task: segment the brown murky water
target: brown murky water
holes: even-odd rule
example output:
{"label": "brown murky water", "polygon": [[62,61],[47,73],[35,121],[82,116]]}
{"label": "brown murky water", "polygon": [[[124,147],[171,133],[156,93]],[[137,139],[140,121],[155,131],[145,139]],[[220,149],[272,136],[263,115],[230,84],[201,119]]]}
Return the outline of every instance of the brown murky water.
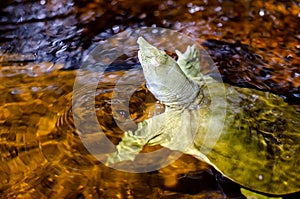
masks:
{"label": "brown murky water", "polygon": [[[144,0],[138,3],[132,0],[124,1],[87,1],[83,0],[17,1],[9,1],[0,2],[0,93],[0,198],[227,198],[243,198],[238,185],[224,178],[209,166],[186,154],[167,167],[150,173],[135,174],[118,171],[107,167],[90,155],[83,145],[74,126],[72,111],[72,94],[75,77],[78,75],[76,70],[65,70],[78,68],[83,58],[98,42],[126,29],[147,26],[157,26],[177,30],[199,40],[210,54],[218,67],[225,81],[235,85],[250,87],[273,92],[282,95],[291,104],[300,104],[300,31],[299,27],[300,17],[300,3],[296,1],[224,1],[152,1]],[[126,64],[133,60],[126,60],[123,65],[118,65],[101,77],[96,98],[96,111],[99,123],[106,134],[116,144],[122,135],[122,131],[117,125],[112,115],[111,98],[116,82],[120,82],[124,72],[129,70],[130,75],[126,82],[135,81],[135,77],[141,76],[141,71]],[[131,98],[129,113],[120,111],[120,120],[130,116],[137,122],[163,111],[163,105],[158,103],[142,84]],[[297,198],[297,193],[284,198]],[[145,148],[145,152],[156,148]]]}

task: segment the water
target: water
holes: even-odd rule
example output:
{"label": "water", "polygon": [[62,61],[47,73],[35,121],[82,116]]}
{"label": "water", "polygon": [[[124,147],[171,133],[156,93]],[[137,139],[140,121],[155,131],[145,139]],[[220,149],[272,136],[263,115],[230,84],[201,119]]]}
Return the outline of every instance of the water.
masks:
{"label": "water", "polygon": [[[1,1],[0,18],[0,90],[1,94],[0,105],[0,198],[208,198],[242,197],[236,184],[223,178],[208,165],[186,155],[167,167],[151,173],[134,174],[117,171],[105,166],[87,152],[74,128],[71,105],[73,85],[77,71],[72,69],[78,68],[82,59],[98,42],[126,29],[131,29],[144,26],[156,26],[170,28],[185,33],[201,42],[216,63],[225,81],[230,84],[270,91],[282,95],[290,104],[299,104],[300,92],[300,32],[299,28],[300,14],[300,4],[296,1],[188,1],[151,1],[145,0],[138,3],[134,0],[124,1],[95,1],[73,0],[28,1],[24,0],[16,1]],[[101,78],[96,98],[97,105],[96,112],[100,125],[110,139],[115,143],[119,142],[122,132],[113,118],[110,99],[116,83],[124,74],[124,70],[133,69],[118,63],[113,69]],[[164,107],[156,101],[142,84],[132,97],[129,112],[116,110],[119,115],[118,119],[127,129],[126,120],[130,115],[136,122],[163,112]],[[130,77],[142,77],[141,72],[137,67],[130,71]],[[156,149],[148,147],[144,151]],[[127,94],[125,90],[120,96]]]}
{"label": "water", "polygon": [[[217,188],[217,183],[214,179],[209,166],[189,156],[185,156],[169,166],[157,172],[136,174],[127,173],[108,168],[94,158],[85,148],[75,130],[71,106],[71,93],[76,71],[64,71],[58,70],[48,71],[40,70],[32,77],[32,70],[27,74],[23,72],[21,77],[15,70],[7,69],[6,74],[1,77],[6,82],[2,85],[1,122],[1,162],[0,167],[1,197],[6,198],[58,198],[74,198],[78,197],[97,198],[119,198],[142,197],[156,198],[169,195],[175,197],[180,196],[189,198],[193,197],[176,191],[178,189],[190,193],[185,181],[181,187],[177,183],[177,175],[192,172],[203,172],[211,182],[213,186],[208,188],[204,186],[203,193],[196,198],[212,195],[218,197],[223,197],[221,190]],[[112,116],[111,103],[110,99],[116,82],[123,76],[122,71],[105,73],[100,83],[96,98],[98,107],[96,113],[100,124],[105,133],[116,144],[119,140],[122,132],[116,124]],[[119,118],[124,122],[129,115],[137,121],[150,117],[163,111],[164,107],[156,103],[155,99],[146,90],[142,85],[131,99],[130,112]],[[202,175],[192,173],[179,178],[187,179],[189,183],[189,178],[193,179],[193,175],[202,180]],[[133,70],[128,76],[142,76],[141,70]],[[201,193],[201,185],[195,191]],[[12,73],[15,74],[12,82],[7,79],[12,79]],[[30,68],[30,65],[25,65],[25,68]],[[119,92],[120,96],[127,94]],[[155,149],[149,147],[146,151]],[[127,87],[129,82],[125,80]],[[82,111],[82,116],[86,115]]]}

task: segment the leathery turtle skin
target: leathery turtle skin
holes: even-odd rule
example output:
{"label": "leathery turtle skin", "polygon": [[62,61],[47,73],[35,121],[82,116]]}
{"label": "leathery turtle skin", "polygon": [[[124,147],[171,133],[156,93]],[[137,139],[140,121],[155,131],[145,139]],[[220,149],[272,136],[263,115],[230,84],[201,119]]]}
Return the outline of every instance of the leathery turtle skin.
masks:
{"label": "leathery turtle skin", "polygon": [[[166,105],[166,112],[139,123],[136,131],[126,131],[121,141],[117,146],[117,151],[110,155],[105,164],[109,165],[126,160],[133,160],[146,144],[151,145],[160,145],[170,149],[193,155],[197,158],[210,164],[228,178],[249,189],[268,194],[279,195],[300,191],[300,113],[292,106],[287,104],[281,97],[274,94],[253,89],[237,87],[218,82],[209,76],[201,74],[199,63],[199,50],[194,46],[189,46],[184,54],[176,50],[179,59],[176,61],[164,52],[151,45],[144,38],[139,37],[138,41],[139,47],[138,57],[142,65],[147,87],[155,96],[159,100]],[[215,132],[214,129],[223,129],[219,132]]]}

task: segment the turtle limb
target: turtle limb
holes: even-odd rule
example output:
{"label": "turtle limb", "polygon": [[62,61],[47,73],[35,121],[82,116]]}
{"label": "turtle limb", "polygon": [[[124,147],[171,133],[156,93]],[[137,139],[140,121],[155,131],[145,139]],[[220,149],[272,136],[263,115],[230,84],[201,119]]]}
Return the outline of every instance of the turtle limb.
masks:
{"label": "turtle limb", "polygon": [[139,123],[136,131],[127,131],[125,132],[121,142],[116,146],[116,152],[110,154],[106,162],[106,165],[111,165],[123,161],[129,160],[133,161],[138,154],[142,149],[151,139],[156,138],[150,144],[153,145],[160,144],[160,141],[165,140],[159,138],[162,134],[167,133],[169,129],[176,128],[176,123],[177,117],[175,116],[180,114],[175,111],[169,111],[171,112],[166,112],[154,117]]}
{"label": "turtle limb", "polygon": [[175,51],[178,56],[178,58],[177,63],[186,76],[190,79],[199,83],[201,83],[202,79],[202,75],[200,72],[200,71],[199,50],[197,49],[195,45],[191,45],[193,46],[188,46],[185,52],[183,53],[179,52],[181,51],[175,50]]}

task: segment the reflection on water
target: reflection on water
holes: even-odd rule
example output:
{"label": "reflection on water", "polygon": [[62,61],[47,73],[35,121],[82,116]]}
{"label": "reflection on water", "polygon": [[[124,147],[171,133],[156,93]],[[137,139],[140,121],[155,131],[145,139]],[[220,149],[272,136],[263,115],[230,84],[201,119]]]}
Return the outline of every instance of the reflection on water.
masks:
{"label": "reflection on water", "polygon": [[[74,128],[71,105],[73,85],[76,71],[58,69],[77,68],[83,56],[100,41],[126,29],[144,26],[159,26],[178,30],[200,40],[216,62],[225,80],[230,83],[267,90],[286,96],[290,102],[299,104],[300,89],[300,34],[299,30],[300,6],[297,1],[169,1],[154,1],[144,0],[139,3],[133,0],[123,1],[87,1],[83,0],[15,1],[0,1],[0,94],[0,198],[208,198],[225,198],[225,194],[232,197],[241,196],[237,185],[223,178],[207,165],[191,157],[186,155],[167,167],[152,173],[134,174],[117,171],[104,166],[87,152]],[[118,142],[122,133],[115,122],[124,122],[129,117],[139,121],[163,111],[164,107],[156,102],[152,95],[142,85],[135,93],[131,100],[129,113],[119,109],[117,121],[112,117],[111,101],[112,91],[117,80],[124,75],[124,71],[106,73],[101,79],[96,98],[96,109],[99,122],[107,135],[114,143]],[[131,70],[133,76],[142,75],[140,70]],[[145,151],[154,149],[145,147]]]}
{"label": "reflection on water", "polygon": [[[223,197],[221,190],[219,189],[208,165],[204,164],[189,156],[185,156],[169,166],[156,172],[136,174],[122,172],[106,167],[87,152],[74,128],[71,110],[71,93],[76,71],[64,71],[54,70],[50,71],[38,70],[32,76],[32,69],[22,73],[22,67],[17,72],[14,66],[6,69],[6,74],[1,76],[3,82],[1,90],[3,96],[0,109],[1,115],[1,138],[0,191],[2,197],[33,198],[74,198],[78,197],[97,198],[142,198],[146,197],[153,198],[159,198],[163,196],[184,197],[191,198],[175,191],[178,189],[188,193],[190,188],[186,185],[190,181],[200,181],[206,175],[212,186],[203,185],[193,188],[195,193],[205,190],[206,191],[196,197],[199,198],[208,196]],[[116,124],[112,116],[112,111],[110,107],[112,92],[118,79],[123,76],[123,71],[119,72],[111,72],[102,77],[103,81],[99,85],[99,91],[96,99],[98,107],[96,111],[102,129],[116,144],[122,133]],[[131,100],[129,116],[138,121],[146,117],[150,117],[163,111],[163,106],[156,103],[152,95],[147,92],[144,86],[135,92]],[[142,75],[140,70],[133,70],[131,75],[138,76]],[[185,176],[177,176],[191,171],[199,173],[192,173]],[[182,186],[177,185],[178,178],[188,182],[180,182]],[[147,147],[144,151],[155,150]],[[25,65],[27,69],[35,66]],[[119,120],[126,121],[126,117]],[[122,95],[127,93],[118,93]]]}
{"label": "reflection on water", "polygon": [[64,64],[64,68],[78,68],[83,56],[100,41],[126,29],[130,29],[145,26],[156,26],[174,29],[187,34],[203,42],[210,54],[214,59],[226,81],[243,86],[251,86],[261,89],[272,90],[277,93],[287,95],[294,100],[299,100],[300,96],[299,86],[300,82],[299,60],[300,52],[300,34],[298,26],[300,17],[300,6],[298,1],[278,1],[274,0],[262,1],[226,1],[220,0],[204,1],[174,1],[170,0],[156,1],[144,0],[137,4],[135,0],[121,1],[108,1],[96,0],[92,1],[78,0],[69,0],[29,1],[23,0],[16,2],[9,0],[1,2],[0,16],[0,53],[21,53],[33,57],[35,61],[44,61]]}

